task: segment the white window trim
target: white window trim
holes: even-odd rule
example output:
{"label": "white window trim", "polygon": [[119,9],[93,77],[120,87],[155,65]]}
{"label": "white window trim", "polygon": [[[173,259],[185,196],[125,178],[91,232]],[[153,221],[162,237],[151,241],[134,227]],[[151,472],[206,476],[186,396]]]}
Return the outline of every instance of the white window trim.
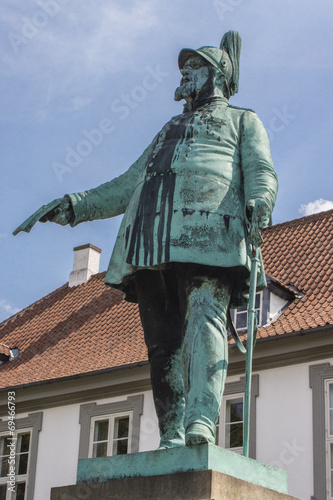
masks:
{"label": "white window trim", "polygon": [[[232,395],[223,397],[222,405],[220,415],[219,422],[220,432],[219,436],[220,440],[219,446],[220,445],[224,448],[239,454],[243,454],[243,447],[231,448],[226,446],[226,427],[227,423],[226,421],[227,407],[227,403],[236,400],[242,400],[243,404],[243,411],[244,409],[244,393],[240,393]],[[244,415],[243,417],[242,423],[244,423]]]}
{"label": "white window trim", "polygon": [[132,447],[132,439],[133,417],[133,411],[127,412],[123,412],[113,413],[105,415],[96,416],[91,418],[90,433],[88,458],[93,458],[93,446],[95,442],[93,438],[94,438],[94,432],[95,422],[105,420],[109,420],[109,433],[107,445],[107,456],[113,456],[114,430],[114,422],[116,418],[121,417],[129,417],[129,423],[128,446],[128,453],[131,453]]}
{"label": "white window trim", "polygon": [[91,435],[91,420],[96,417],[101,419],[106,418],[111,415],[122,414],[128,414],[132,413],[132,427],[131,429],[129,453],[134,453],[139,451],[140,421],[140,417],[143,412],[143,394],[134,396],[130,396],[123,400],[104,404],[90,403],[84,404],[80,406],[80,417],[79,422],[81,426],[79,449],[79,459],[85,459],[90,457]]}
{"label": "white window trim", "polygon": [[[263,291],[261,291],[256,293],[256,298],[259,294],[260,300],[260,304],[259,308],[255,308],[255,311],[259,311],[259,315],[258,328],[262,327],[263,321],[263,302],[264,304],[263,295]],[[246,322],[246,326],[239,328],[237,328],[237,316],[244,313],[248,314],[248,310],[246,309],[241,311],[240,312],[238,308],[234,310],[233,322],[237,331],[242,331],[247,329],[247,319]]]}
{"label": "white window trim", "polygon": [[[244,397],[245,391],[245,377],[240,377],[239,381],[231,382],[227,382],[225,385],[224,392],[219,421],[219,445],[224,446],[225,441],[224,432],[225,430],[223,422],[224,413],[223,406],[225,401],[234,398]],[[256,399],[259,395],[259,375],[257,374],[252,375],[250,409],[251,414],[250,423],[249,450],[249,457],[255,459],[256,457]],[[230,450],[234,452],[234,449]]]}
{"label": "white window trim", "polygon": [[[30,433],[29,450],[28,457],[27,470],[26,474],[18,475],[18,471],[16,471],[15,476],[15,484],[25,482],[26,486],[25,491],[28,492],[29,475],[29,471],[31,463],[31,450],[32,432],[32,428],[27,428],[23,429],[15,429],[14,436],[10,436],[10,439],[17,438],[18,434],[26,433]],[[0,476],[0,485],[7,485],[8,477],[1,478]],[[6,500],[11,500],[12,496],[10,492],[7,489]],[[8,432],[1,432],[0,437],[8,437]],[[15,451],[15,457],[17,454],[15,449]],[[16,463],[15,467],[18,465]]]}

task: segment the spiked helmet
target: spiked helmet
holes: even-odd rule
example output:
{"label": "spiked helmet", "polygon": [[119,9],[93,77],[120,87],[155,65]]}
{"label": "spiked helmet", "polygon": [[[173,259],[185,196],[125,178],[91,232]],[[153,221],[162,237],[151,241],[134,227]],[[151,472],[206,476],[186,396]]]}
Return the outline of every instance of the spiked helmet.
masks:
{"label": "spiked helmet", "polygon": [[241,37],[237,31],[229,31],[223,35],[220,46],[220,48],[208,46],[204,46],[196,50],[183,48],[180,52],[178,60],[179,69],[182,70],[187,60],[194,55],[199,55],[207,61],[213,66],[222,74],[224,75],[231,96],[235,95],[238,91],[239,77],[239,63],[241,44]]}

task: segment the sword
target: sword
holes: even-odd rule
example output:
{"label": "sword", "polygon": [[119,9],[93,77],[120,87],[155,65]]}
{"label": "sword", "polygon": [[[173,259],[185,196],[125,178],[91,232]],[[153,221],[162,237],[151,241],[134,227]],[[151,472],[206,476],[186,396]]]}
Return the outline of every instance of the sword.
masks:
{"label": "sword", "polygon": [[256,342],[257,326],[257,319],[255,309],[255,301],[257,282],[257,276],[259,261],[259,248],[263,241],[262,239],[257,221],[252,221],[249,233],[249,238],[252,249],[251,263],[250,282],[249,292],[248,311],[247,337],[246,350],[245,390],[244,417],[244,432],[243,455],[248,458],[249,454],[249,444],[250,422],[251,381],[252,377],[252,364],[253,348]]}
{"label": "sword", "polygon": [[42,218],[50,212],[60,206],[62,199],[60,198],[53,201],[46,205],[44,205],[35,212],[18,227],[13,233],[15,237],[19,232],[23,231],[29,233],[34,225]]}

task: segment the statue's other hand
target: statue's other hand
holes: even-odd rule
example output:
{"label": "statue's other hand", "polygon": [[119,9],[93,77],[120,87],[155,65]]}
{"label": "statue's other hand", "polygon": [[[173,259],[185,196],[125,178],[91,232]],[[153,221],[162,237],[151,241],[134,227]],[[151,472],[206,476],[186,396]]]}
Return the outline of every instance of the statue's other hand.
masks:
{"label": "statue's other hand", "polygon": [[65,196],[65,197],[61,199],[60,205],[54,209],[53,209],[43,216],[39,221],[44,223],[50,221],[64,226],[70,223],[74,218],[74,213],[69,197]]}
{"label": "statue's other hand", "polygon": [[250,223],[255,224],[261,229],[269,224],[270,218],[270,209],[268,203],[263,199],[250,199],[247,204],[247,217]]}
{"label": "statue's other hand", "polygon": [[260,229],[268,225],[270,218],[270,212],[269,207],[266,201],[262,199],[252,199],[248,201],[246,211],[247,218],[249,222],[248,227],[248,242],[256,247],[260,247],[263,242],[262,237],[260,233]]}

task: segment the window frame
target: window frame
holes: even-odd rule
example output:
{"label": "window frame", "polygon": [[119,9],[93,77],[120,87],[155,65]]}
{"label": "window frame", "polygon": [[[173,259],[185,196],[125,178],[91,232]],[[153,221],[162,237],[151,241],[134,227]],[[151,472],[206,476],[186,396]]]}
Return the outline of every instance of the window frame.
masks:
{"label": "window frame", "polygon": [[126,412],[113,413],[106,415],[91,416],[89,447],[88,458],[93,458],[93,445],[98,441],[94,441],[95,422],[101,421],[108,420],[109,424],[108,430],[107,449],[107,456],[113,456],[113,445],[115,441],[114,434],[114,426],[116,418],[129,417],[129,421],[128,444],[128,450],[132,450],[132,439],[133,417],[133,411],[124,411]]}
{"label": "window frame", "polygon": [[[256,293],[256,297],[259,296],[260,298],[260,307],[255,309],[255,311],[259,311],[259,315],[258,328],[259,328],[265,325],[267,321],[267,315],[269,307],[269,291],[266,289]],[[248,317],[248,310],[247,306],[243,306],[240,308],[238,308],[231,311],[231,315],[234,326],[237,331],[244,331],[247,329]],[[246,325],[243,327],[237,328],[237,316],[246,313]]]}
{"label": "window frame", "polygon": [[[238,381],[226,383],[224,390],[220,414],[218,423],[219,433],[217,445],[225,448],[225,424],[224,420],[226,403],[231,400],[243,398],[243,410],[244,408],[245,382],[245,377],[241,377]],[[249,457],[255,459],[256,457],[256,399],[259,395],[259,374],[252,374],[251,389],[250,410],[251,414],[250,423],[249,446]],[[231,448],[226,448],[237,453],[243,453],[243,449],[237,451]]]}
{"label": "window frame", "polygon": [[[14,432],[14,436],[8,436],[8,432],[4,431],[0,433],[0,439],[4,437],[4,438],[9,437],[9,439],[17,438],[18,434],[29,433],[30,435],[28,457],[27,470],[25,474],[18,474],[17,466],[18,464],[17,458],[15,461],[15,484],[24,482],[26,484],[25,491],[26,493],[28,490],[29,476],[29,472],[31,460],[30,456],[31,452],[32,428],[20,429],[16,428]],[[7,485],[8,480],[6,475],[4,478],[0,477],[0,486],[4,484]],[[8,494],[8,489],[7,487],[6,500],[12,500],[12,494]],[[18,455],[17,450],[17,444],[16,442],[15,451],[15,459]]]}
{"label": "window frame", "polygon": [[[25,500],[33,500],[34,498],[35,483],[37,463],[37,458],[39,434],[42,428],[42,422],[43,416],[42,412],[30,413],[27,417],[15,419],[15,433],[20,433],[26,431],[30,431],[30,442],[28,464],[26,478],[27,476],[26,485]],[[1,436],[8,436],[8,421],[6,420],[0,419],[0,432]]]}
{"label": "window frame", "polygon": [[140,418],[143,412],[143,404],[144,396],[141,394],[134,396],[130,396],[124,400],[102,404],[97,404],[96,402],[84,404],[80,406],[80,413],[79,422],[81,427],[78,460],[82,459],[91,458],[92,442],[91,438],[92,434],[92,422],[114,417],[125,414],[131,415],[132,421],[132,425],[129,431],[129,449],[128,453],[135,453],[139,451],[140,422]]}
{"label": "window frame", "polygon": [[326,488],[327,496],[329,500],[333,500],[333,493],[332,482],[331,477],[333,469],[333,463],[331,451],[331,446],[333,446],[333,432],[330,434],[330,410],[333,410],[333,404],[331,409],[330,406],[330,400],[329,387],[331,384],[333,388],[333,378],[331,379],[327,378],[324,382],[325,392],[325,424],[326,458],[327,456],[326,465]]}
{"label": "window frame", "polygon": [[327,451],[326,418],[326,381],[331,379],[333,383],[333,366],[329,363],[323,363],[309,366],[309,385],[312,390],[312,409],[313,431],[313,467],[314,493],[310,500],[327,500],[327,490],[328,482],[326,449]]}
{"label": "window frame", "polygon": [[244,436],[244,393],[235,394],[223,397],[220,416],[220,421],[222,421],[223,427],[223,431],[220,438],[222,443],[222,447],[229,450],[239,454],[243,454],[243,447],[236,447],[232,448],[226,446],[227,436],[227,425],[231,425],[232,423],[226,421],[227,411],[227,407],[228,403],[236,401],[241,400],[243,407],[243,420],[239,422],[243,424],[243,438]]}

